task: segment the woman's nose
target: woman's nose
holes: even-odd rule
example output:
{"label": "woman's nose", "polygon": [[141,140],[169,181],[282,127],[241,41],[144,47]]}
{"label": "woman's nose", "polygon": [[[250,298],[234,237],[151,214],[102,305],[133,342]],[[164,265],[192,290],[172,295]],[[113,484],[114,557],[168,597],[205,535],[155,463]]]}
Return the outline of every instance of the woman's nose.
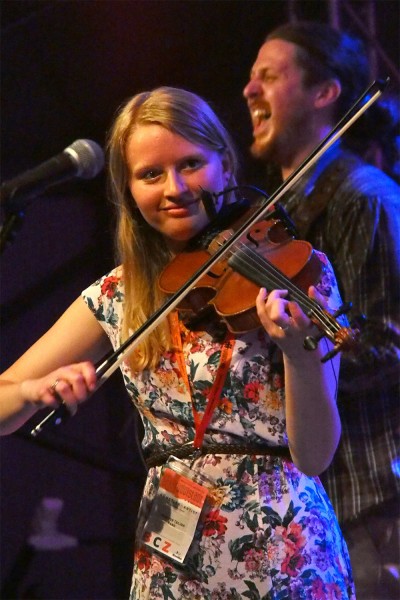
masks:
{"label": "woman's nose", "polygon": [[165,188],[164,192],[166,197],[175,197],[180,195],[188,189],[184,178],[180,173],[175,170],[172,170],[168,172],[165,184]]}

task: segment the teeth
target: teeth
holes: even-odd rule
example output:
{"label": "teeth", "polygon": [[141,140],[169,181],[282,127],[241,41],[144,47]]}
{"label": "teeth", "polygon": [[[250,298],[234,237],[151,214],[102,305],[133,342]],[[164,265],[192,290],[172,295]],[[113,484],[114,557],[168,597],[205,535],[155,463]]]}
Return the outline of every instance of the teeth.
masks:
{"label": "teeth", "polygon": [[258,109],[253,110],[252,113],[253,118],[256,119],[260,121],[266,119],[268,119],[270,115],[265,109],[258,108]]}
{"label": "teeth", "polygon": [[261,118],[264,117],[265,113],[266,112],[260,109],[257,109],[253,111],[253,116],[257,118]]}

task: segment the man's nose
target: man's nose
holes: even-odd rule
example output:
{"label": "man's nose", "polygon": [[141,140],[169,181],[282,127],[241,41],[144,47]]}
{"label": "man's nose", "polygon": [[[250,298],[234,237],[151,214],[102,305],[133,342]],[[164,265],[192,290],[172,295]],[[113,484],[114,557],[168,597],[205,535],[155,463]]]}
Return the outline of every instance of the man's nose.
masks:
{"label": "man's nose", "polygon": [[243,91],[243,96],[247,99],[253,98],[259,96],[262,92],[261,84],[259,80],[255,78],[254,79],[250,79]]}
{"label": "man's nose", "polygon": [[174,170],[170,170],[167,175],[164,192],[166,197],[175,197],[180,195],[187,190],[187,186],[186,182],[184,178],[178,171]]}

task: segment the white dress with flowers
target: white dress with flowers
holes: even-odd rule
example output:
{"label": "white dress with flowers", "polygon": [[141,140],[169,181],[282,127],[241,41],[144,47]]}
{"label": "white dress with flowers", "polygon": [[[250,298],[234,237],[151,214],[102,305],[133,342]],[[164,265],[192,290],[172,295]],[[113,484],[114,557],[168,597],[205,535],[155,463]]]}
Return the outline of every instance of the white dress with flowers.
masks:
{"label": "white dress with flowers", "polygon": [[[270,456],[206,455],[197,459],[192,467],[216,481],[214,497],[218,499],[206,515],[195,552],[191,552],[184,568],[143,546],[141,536],[157,488],[162,467],[150,468],[139,513],[131,595],[130,600],[162,599],[181,600],[250,600],[355,599],[347,550],[330,503],[318,478],[305,476],[289,459]],[[205,443],[240,443],[287,446],[284,403],[283,367],[280,353],[262,328],[235,338],[231,364],[219,402],[206,433]],[[222,346],[207,335],[190,332],[180,325],[183,357],[192,390],[191,397],[174,351],[165,354],[156,370],[133,374],[125,363],[121,367],[128,392],[142,415],[144,430],[143,448],[148,454],[193,440],[195,434],[192,405],[202,412],[219,363]],[[123,311],[124,288],[120,270],[116,269],[83,292],[83,297],[109,336],[115,349],[120,345],[121,323]],[[319,255],[324,266],[318,289],[328,297],[331,306],[337,307],[340,301],[331,267],[323,255]]]}

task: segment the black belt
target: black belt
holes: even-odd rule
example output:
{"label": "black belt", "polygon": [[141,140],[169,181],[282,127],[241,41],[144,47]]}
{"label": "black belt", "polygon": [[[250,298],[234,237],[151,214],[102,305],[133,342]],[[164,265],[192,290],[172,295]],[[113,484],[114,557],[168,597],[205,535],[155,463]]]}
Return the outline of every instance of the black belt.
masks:
{"label": "black belt", "polygon": [[174,456],[178,458],[188,458],[203,455],[211,454],[250,455],[265,455],[281,457],[292,461],[289,448],[278,446],[271,446],[256,444],[239,444],[217,443],[205,444],[199,449],[193,448],[193,441],[182,445],[172,446],[163,451],[153,453],[145,459],[146,464],[148,468],[165,464],[170,456]]}

